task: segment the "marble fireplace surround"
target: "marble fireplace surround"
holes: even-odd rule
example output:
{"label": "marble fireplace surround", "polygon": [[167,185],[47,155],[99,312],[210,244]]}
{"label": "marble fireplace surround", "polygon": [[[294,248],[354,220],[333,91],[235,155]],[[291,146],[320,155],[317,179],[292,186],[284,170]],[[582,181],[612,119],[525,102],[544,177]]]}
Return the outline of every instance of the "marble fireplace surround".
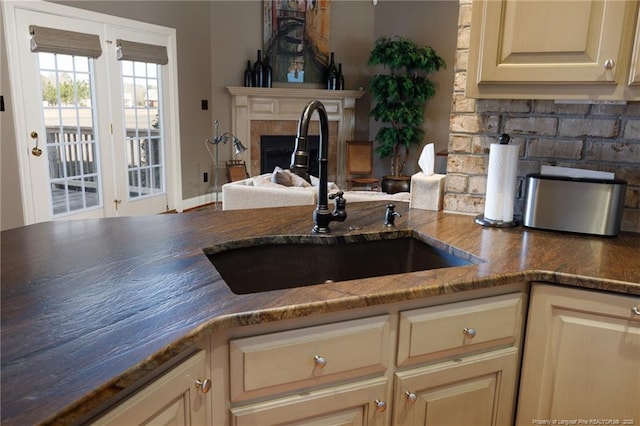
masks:
{"label": "marble fireplace surround", "polygon": [[[344,187],[346,164],[346,141],[353,140],[355,129],[355,104],[366,92],[353,90],[331,91],[322,89],[292,88],[264,88],[226,87],[232,98],[232,133],[238,137],[248,149],[237,157],[245,160],[249,174],[253,176],[260,174],[260,136],[265,135],[296,135],[299,119],[303,110],[309,101],[318,99],[325,107],[329,121],[329,165],[328,176],[330,181],[336,182],[339,186]],[[318,117],[315,112],[309,130],[309,134],[319,134]]]}

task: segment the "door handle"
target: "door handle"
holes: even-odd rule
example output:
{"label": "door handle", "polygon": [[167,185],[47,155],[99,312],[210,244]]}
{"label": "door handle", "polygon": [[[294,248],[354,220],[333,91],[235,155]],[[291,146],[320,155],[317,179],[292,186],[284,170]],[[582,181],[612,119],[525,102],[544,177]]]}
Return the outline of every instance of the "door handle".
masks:
{"label": "door handle", "polygon": [[30,138],[35,139],[35,146],[31,151],[32,155],[39,157],[42,155],[42,150],[39,148],[38,143],[38,133],[34,131],[33,130],[30,134]]}

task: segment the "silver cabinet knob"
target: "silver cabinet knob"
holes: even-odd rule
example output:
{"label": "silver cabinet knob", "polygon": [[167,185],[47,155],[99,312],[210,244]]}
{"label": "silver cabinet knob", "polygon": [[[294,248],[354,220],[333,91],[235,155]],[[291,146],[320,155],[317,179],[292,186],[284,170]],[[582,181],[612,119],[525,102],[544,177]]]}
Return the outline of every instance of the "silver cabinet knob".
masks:
{"label": "silver cabinet knob", "polygon": [[477,331],[473,328],[466,327],[463,329],[463,333],[468,337],[471,339],[475,337],[477,335]]}
{"label": "silver cabinet knob", "polygon": [[631,311],[633,315],[640,315],[640,308],[637,306],[635,306],[631,308]]}
{"label": "silver cabinet knob", "polygon": [[380,413],[382,413],[386,411],[387,407],[387,403],[381,400],[375,400],[374,402],[376,411]]}
{"label": "silver cabinet knob", "polygon": [[211,380],[207,379],[197,379],[195,383],[195,385],[196,389],[200,389],[205,394],[210,390],[211,386]]}
{"label": "silver cabinet knob", "polygon": [[405,393],[405,399],[407,403],[412,404],[416,402],[417,400],[417,396],[414,392],[408,391],[406,392]]}
{"label": "silver cabinet knob", "polygon": [[315,368],[322,369],[326,366],[327,362],[326,358],[322,357],[318,355],[315,355],[314,358],[314,364]]}
{"label": "silver cabinet knob", "polygon": [[615,67],[615,63],[613,60],[609,59],[605,61],[603,65],[606,70],[611,70]]}

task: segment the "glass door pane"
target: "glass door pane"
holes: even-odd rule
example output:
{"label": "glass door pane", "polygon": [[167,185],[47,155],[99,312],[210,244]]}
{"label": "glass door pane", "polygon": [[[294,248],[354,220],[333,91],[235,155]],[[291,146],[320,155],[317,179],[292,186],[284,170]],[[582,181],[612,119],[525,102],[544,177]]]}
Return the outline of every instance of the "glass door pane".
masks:
{"label": "glass door pane", "polygon": [[164,145],[163,140],[161,108],[161,95],[160,66],[156,64],[122,60],[121,67],[124,106],[125,138],[127,156],[128,198],[132,200],[165,193]]}
{"label": "glass door pane", "polygon": [[49,172],[49,190],[53,217],[57,216],[100,208],[102,207],[102,194],[97,136],[95,121],[95,105],[93,93],[93,64],[91,59],[87,57],[47,53],[38,53],[38,61],[42,99],[42,109],[46,133],[45,146],[48,154]]}

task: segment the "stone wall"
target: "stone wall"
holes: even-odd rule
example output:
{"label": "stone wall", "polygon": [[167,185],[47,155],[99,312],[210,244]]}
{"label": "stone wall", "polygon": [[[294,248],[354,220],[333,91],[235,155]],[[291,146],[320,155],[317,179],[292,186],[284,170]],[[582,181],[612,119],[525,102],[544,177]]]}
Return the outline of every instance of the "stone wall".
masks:
{"label": "stone wall", "polygon": [[477,214],[483,212],[486,186],[489,146],[497,141],[500,134],[507,133],[520,148],[520,157],[518,171],[518,191],[516,197],[516,215],[522,215],[525,192],[524,180],[527,174],[539,172],[542,165],[563,166],[614,172],[618,178],[628,181],[621,230],[640,232],[640,102],[629,102],[625,105],[597,104],[561,104],[546,100],[478,100],[465,97],[465,91],[471,17],[471,0],[460,0],[460,7],[453,102],[450,123],[450,136],[444,202],[444,210]]}

